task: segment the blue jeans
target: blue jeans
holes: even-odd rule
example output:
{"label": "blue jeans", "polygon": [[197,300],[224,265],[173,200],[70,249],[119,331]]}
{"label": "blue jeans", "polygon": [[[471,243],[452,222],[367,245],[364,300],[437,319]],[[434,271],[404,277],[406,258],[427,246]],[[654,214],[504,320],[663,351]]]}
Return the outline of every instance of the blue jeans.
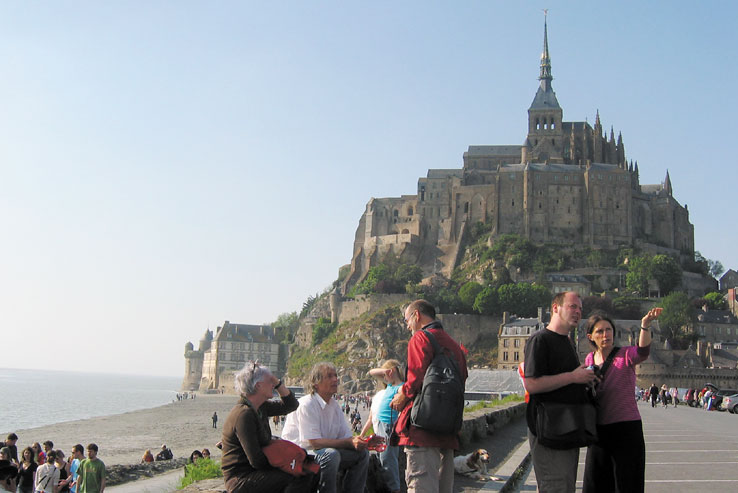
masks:
{"label": "blue jeans", "polygon": [[367,450],[360,451],[347,449],[322,448],[315,451],[315,461],[320,464],[320,472],[319,489],[320,493],[334,493],[338,492],[337,479],[339,470],[346,470],[341,491],[348,493],[363,493],[367,477],[369,458],[369,454]]}
{"label": "blue jeans", "polygon": [[[399,491],[401,488],[399,473],[399,463],[398,459],[399,455],[399,446],[390,446],[388,444],[385,450],[379,454],[380,461],[382,465],[384,474],[383,475],[388,488],[392,491]],[[393,425],[381,422],[380,425],[384,427],[385,434],[384,435],[388,443],[392,432]]]}

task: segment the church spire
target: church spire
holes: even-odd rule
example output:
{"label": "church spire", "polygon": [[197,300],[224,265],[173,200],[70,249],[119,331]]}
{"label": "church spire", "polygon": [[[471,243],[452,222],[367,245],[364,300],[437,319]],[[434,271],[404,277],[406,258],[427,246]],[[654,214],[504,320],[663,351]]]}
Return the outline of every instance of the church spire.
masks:
{"label": "church spire", "polygon": [[551,67],[551,63],[548,46],[547,35],[547,9],[544,9],[544,36],[543,51],[541,56],[539,81],[541,81],[541,87],[544,91],[548,91],[551,87],[552,76]]}
{"label": "church spire", "polygon": [[665,179],[664,184],[664,189],[669,196],[673,195],[672,194],[672,186],[669,174],[669,171],[667,170]]}

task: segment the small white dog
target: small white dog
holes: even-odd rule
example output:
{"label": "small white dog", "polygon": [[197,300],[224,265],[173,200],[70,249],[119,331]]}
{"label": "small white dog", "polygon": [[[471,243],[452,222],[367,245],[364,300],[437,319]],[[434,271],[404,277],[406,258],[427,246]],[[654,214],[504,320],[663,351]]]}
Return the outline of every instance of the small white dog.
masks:
{"label": "small white dog", "polygon": [[485,480],[500,481],[500,478],[493,476],[489,476],[487,469],[487,465],[489,462],[489,453],[484,449],[478,449],[468,454],[454,457],[454,464],[455,472],[478,480]]}

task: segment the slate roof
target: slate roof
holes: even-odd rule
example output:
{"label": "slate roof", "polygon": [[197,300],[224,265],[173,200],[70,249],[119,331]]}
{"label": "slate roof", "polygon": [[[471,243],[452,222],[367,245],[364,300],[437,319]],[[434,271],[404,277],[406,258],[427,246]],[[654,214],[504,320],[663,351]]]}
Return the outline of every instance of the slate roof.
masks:
{"label": "slate roof", "polygon": [[560,109],[560,106],[556,97],[555,93],[552,88],[549,87],[549,90],[545,90],[539,86],[533,101],[531,104],[530,109],[550,109],[555,108]]}
{"label": "slate roof", "polygon": [[468,151],[463,154],[472,157],[497,156],[520,155],[522,151],[522,146],[518,145],[482,145],[478,146],[469,146]]}
{"label": "slate roof", "polygon": [[234,324],[226,321],[222,327],[218,327],[217,332],[214,338],[216,341],[227,340],[238,342],[245,342],[270,343],[274,342],[275,332],[273,328],[267,325]]}
{"label": "slate roof", "polygon": [[699,311],[697,315],[698,321],[704,323],[734,324],[738,324],[738,319],[728,310],[708,310],[707,312]]}
{"label": "slate roof", "polygon": [[716,368],[727,368],[734,369],[738,368],[738,350],[734,349],[713,349],[712,354],[713,366]]}
{"label": "slate roof", "polygon": [[463,177],[463,169],[429,169],[427,174],[427,178],[445,178],[451,176],[455,176],[460,178]]}

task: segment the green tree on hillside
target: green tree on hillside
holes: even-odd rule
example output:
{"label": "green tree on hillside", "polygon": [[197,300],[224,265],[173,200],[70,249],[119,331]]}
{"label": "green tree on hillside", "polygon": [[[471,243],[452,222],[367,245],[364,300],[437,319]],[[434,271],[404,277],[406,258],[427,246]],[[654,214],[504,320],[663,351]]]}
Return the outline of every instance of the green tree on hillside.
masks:
{"label": "green tree on hillside", "polygon": [[725,298],[723,294],[719,292],[710,292],[704,296],[704,299],[707,303],[709,309],[716,310],[722,310],[726,309],[726,302]]}
{"label": "green tree on hillside", "polygon": [[336,329],[337,324],[331,323],[330,319],[320,317],[313,326],[312,331],[312,345],[315,346],[319,344],[329,335]]}
{"label": "green tree on hillside", "polygon": [[471,281],[462,286],[459,290],[459,298],[465,309],[465,312],[472,313],[474,309],[474,304],[478,294],[485,288],[477,282]]}
{"label": "green tree on hillside", "polygon": [[651,260],[651,275],[659,284],[659,288],[662,296],[669,294],[681,283],[682,277],[682,271],[678,262],[671,256],[661,254],[654,256]]}
{"label": "green tree on hillside", "polygon": [[645,256],[628,257],[628,273],[626,276],[626,286],[629,291],[634,292],[641,296],[648,296],[648,281],[651,275],[651,262],[649,256],[643,255]]}
{"label": "green tree on hillside", "polygon": [[531,317],[537,315],[537,307],[546,307],[550,303],[551,297],[550,292],[544,286],[536,284],[517,283],[503,285],[498,289],[499,305],[500,311],[505,311],[523,317]]}
{"label": "green tree on hillside", "polygon": [[281,333],[282,342],[288,344],[293,342],[294,335],[299,325],[299,317],[297,312],[287,312],[279,315],[275,321],[271,325],[273,328]]}
{"label": "green tree on hillside", "polygon": [[721,274],[725,271],[724,267],[720,261],[716,260],[708,260],[709,273],[715,278],[719,278]]}
{"label": "green tree on hillside", "polygon": [[690,343],[696,340],[698,336],[692,331],[695,310],[686,294],[679,292],[675,292],[664,297],[659,305],[664,310],[659,319],[659,324],[662,333],[671,343],[675,349],[683,349],[689,346]]}
{"label": "green tree on hillside", "polygon": [[499,304],[497,288],[491,285],[484,288],[477,296],[474,303],[473,308],[475,312],[485,315],[493,315],[499,313]]}

